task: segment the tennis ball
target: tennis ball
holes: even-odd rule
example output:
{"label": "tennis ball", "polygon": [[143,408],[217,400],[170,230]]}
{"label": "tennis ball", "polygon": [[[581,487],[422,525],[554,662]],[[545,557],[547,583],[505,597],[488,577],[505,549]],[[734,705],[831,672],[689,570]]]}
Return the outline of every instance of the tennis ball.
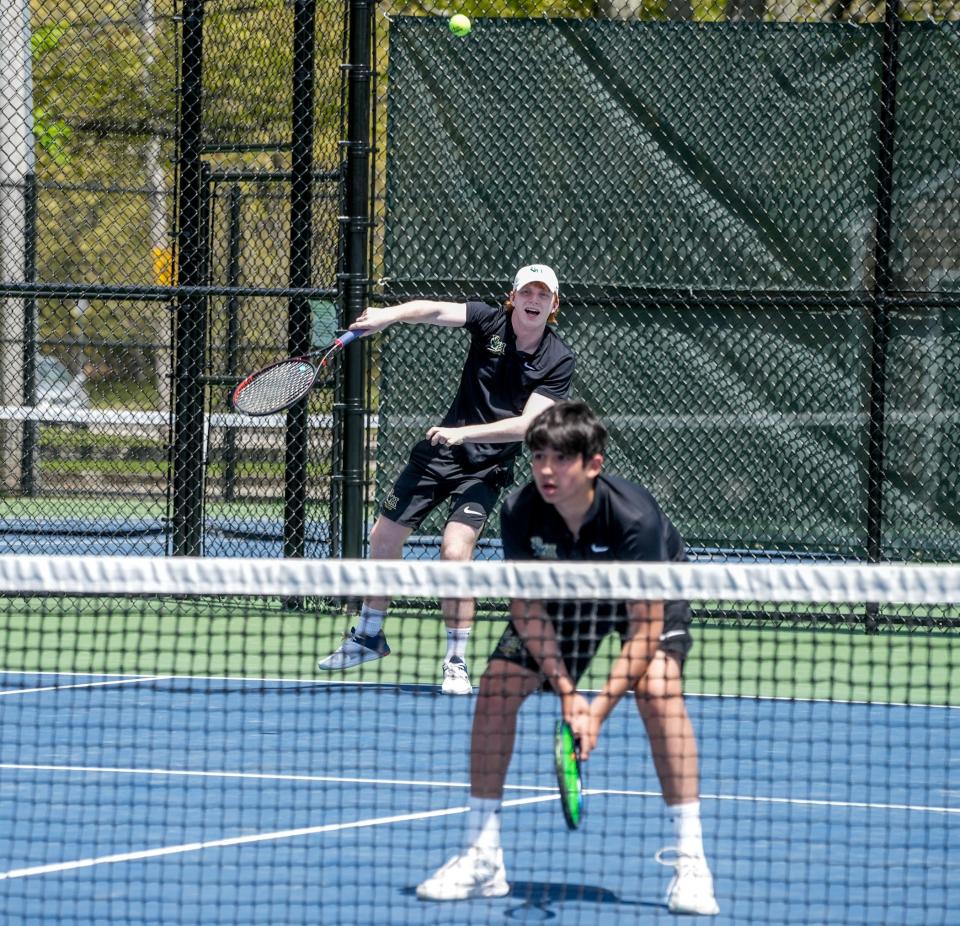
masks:
{"label": "tennis ball", "polygon": [[455,14],[449,20],[449,29],[455,36],[460,37],[466,36],[471,31],[472,25],[471,20],[465,14]]}

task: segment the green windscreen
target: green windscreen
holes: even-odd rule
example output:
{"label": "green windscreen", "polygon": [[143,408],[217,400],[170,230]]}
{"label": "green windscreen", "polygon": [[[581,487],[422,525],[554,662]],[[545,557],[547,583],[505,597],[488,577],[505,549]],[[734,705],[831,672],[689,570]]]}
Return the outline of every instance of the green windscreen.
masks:
{"label": "green windscreen", "polygon": [[[958,391],[952,384],[960,353],[956,292],[960,291],[960,154],[958,29],[903,24],[894,113],[881,111],[883,34],[879,25],[819,24],[478,20],[468,38],[456,39],[440,19],[398,18],[391,27],[383,279],[386,298],[504,299],[517,266],[535,261],[553,265],[562,283],[559,333],[579,355],[574,392],[587,400],[612,428],[609,468],[650,485],[692,546],[866,556],[872,472],[882,474],[881,534],[883,555],[940,559],[960,555],[960,505],[956,475]],[[377,488],[386,491],[411,447],[447,408],[468,341],[465,332],[397,326],[382,343]],[[887,297],[880,326],[876,274],[883,128],[894,130],[887,262],[893,290],[943,296],[935,308]],[[870,410],[870,390],[882,390],[883,408]],[[440,530],[440,515],[423,527],[427,535]]]}

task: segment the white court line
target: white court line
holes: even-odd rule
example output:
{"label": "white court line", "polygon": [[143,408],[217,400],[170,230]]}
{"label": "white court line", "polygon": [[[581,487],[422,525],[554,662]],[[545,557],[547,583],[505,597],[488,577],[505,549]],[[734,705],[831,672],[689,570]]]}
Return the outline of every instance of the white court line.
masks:
{"label": "white court line", "polygon": [[[10,870],[6,872],[0,872],[0,880],[20,878],[69,871],[101,865],[155,858],[209,849],[243,845],[395,823],[409,822],[465,813],[469,807],[461,806],[436,811],[422,812],[368,819],[346,823],[300,828],[236,837],[231,837],[137,851]],[[514,806],[557,800],[559,795],[554,795],[525,798],[504,802],[504,806]]]}
{"label": "white court line", "polygon": [[951,710],[960,710],[960,705],[918,702],[877,701],[858,699],[842,700],[838,699],[784,696],[697,693],[684,691],[684,698],[747,700],[847,705],[862,706],[925,708]]}
{"label": "white court line", "polygon": [[29,675],[44,676],[51,675],[53,676],[82,677],[115,678],[142,678],[142,674],[132,673],[109,673],[62,670],[38,670],[22,669],[18,670],[8,669],[0,669],[0,675]]}
{"label": "white court line", "polygon": [[[64,765],[0,763],[0,770],[27,771],[49,771],[125,775],[136,775],[300,782],[464,789],[469,789],[469,782],[457,782],[410,779],[390,779],[337,776],[290,775],[275,773],[250,773],[202,770],[141,769],[122,767],[79,766]],[[743,795],[701,794],[701,800],[729,801],[751,803],[802,806],[819,806],[839,809],[900,810],[929,813],[960,814],[960,807],[848,801]],[[660,798],[661,792],[624,789],[586,789],[583,793],[590,796],[614,796]],[[556,786],[517,785],[507,783],[504,788],[509,791],[547,792],[556,797]]]}
{"label": "white court line", "polygon": [[[469,789],[469,782],[459,782],[407,779],[395,779],[267,773],[253,773],[201,770],[150,769],[120,767],[80,766],[65,765],[0,763],[0,770],[27,771],[44,771],[131,775],[183,777],[322,783],[405,786],[416,786],[438,788]],[[546,791],[556,791],[556,787],[517,785],[508,785],[507,790]]]}
{"label": "white court line", "polygon": [[[845,801],[818,799],[786,798],[755,796],[711,794],[701,794],[699,799],[720,801],[799,806],[816,806],[840,809],[861,809],[886,811],[897,810],[931,813],[960,814],[960,807],[953,807],[888,803]],[[661,797],[660,792],[643,792],[608,789],[593,791],[587,788],[584,794],[598,794],[632,796]]]}
{"label": "white court line", "polygon": [[112,686],[142,683],[173,678],[173,676],[138,676],[140,677],[119,678],[111,680],[81,683],[74,683],[63,685],[53,685],[33,688],[0,690],[0,697],[5,696],[74,689]]}
{"label": "white court line", "polygon": [[[154,677],[119,674],[103,676],[109,678],[129,678],[135,681],[154,680],[175,680],[218,682],[238,682],[264,684],[302,685],[312,687],[365,687],[389,689],[421,688],[425,691],[437,690],[439,686],[432,683],[411,683],[382,681],[370,682],[331,679],[248,676],[220,676],[175,674]],[[732,694],[684,691],[684,697],[693,698],[808,703],[886,707],[928,708],[960,711],[960,705],[914,702],[876,701],[746,694]],[[0,675],[68,675],[95,677],[102,673],[13,670],[0,669]],[[598,693],[596,689],[585,689],[586,694]]]}

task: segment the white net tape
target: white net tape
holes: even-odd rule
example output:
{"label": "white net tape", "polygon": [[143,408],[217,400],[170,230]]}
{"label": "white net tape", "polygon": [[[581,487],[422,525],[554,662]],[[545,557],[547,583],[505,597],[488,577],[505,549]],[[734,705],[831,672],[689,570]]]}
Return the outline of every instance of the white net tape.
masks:
{"label": "white net tape", "polygon": [[801,602],[946,604],[960,602],[960,565],[873,564],[611,563],[534,562],[530,563],[331,560],[222,559],[144,557],[24,556],[0,557],[0,593],[243,595],[247,596],[321,596],[355,598],[374,595],[458,598],[518,598],[647,600],[670,599],[735,602]]}

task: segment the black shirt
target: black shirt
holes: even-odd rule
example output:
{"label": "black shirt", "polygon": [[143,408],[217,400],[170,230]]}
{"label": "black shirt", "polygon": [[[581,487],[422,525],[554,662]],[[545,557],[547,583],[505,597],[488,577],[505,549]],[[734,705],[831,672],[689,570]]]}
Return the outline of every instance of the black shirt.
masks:
{"label": "black shirt", "polygon": [[[535,392],[559,401],[568,396],[575,366],[575,356],[549,326],[534,353],[530,354],[519,351],[509,313],[480,302],[467,302],[465,328],[471,333],[471,343],[456,395],[441,424],[446,427],[491,423],[520,415],[528,399]],[[469,462],[474,465],[510,460],[520,452],[520,442],[486,444],[467,442],[461,446]]]}
{"label": "black shirt", "polygon": [[581,526],[578,538],[574,538],[555,506],[544,501],[533,482],[513,492],[504,503],[501,514],[501,533],[505,560],[548,559],[553,560],[632,561],[679,561],[685,559],[685,548],[680,534],[646,488],[616,476],[601,474],[596,481],[594,500]]}

